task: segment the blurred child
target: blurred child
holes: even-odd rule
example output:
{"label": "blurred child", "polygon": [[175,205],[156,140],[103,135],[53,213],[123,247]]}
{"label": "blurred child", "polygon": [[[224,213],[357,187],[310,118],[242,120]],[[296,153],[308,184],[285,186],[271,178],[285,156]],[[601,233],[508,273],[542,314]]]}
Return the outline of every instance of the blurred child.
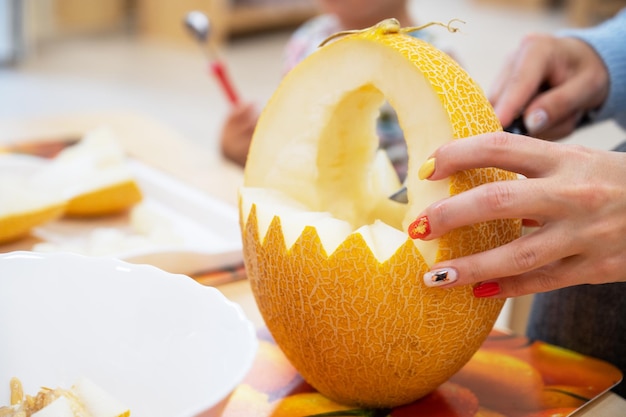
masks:
{"label": "blurred child", "polygon": [[[417,25],[410,17],[408,9],[408,0],[318,0],[322,14],[307,21],[293,33],[285,48],[284,71],[286,73],[306,57],[317,49],[321,42],[333,34],[345,30],[361,29],[373,26],[386,18],[397,18],[403,28]],[[258,118],[259,112],[253,103],[247,102],[232,109],[226,120],[221,133],[221,149],[224,156],[244,167],[252,135]],[[377,130],[381,141],[381,148],[385,149],[401,180],[406,176],[406,144],[394,111],[389,105],[384,105],[381,109]],[[411,32],[411,36],[432,41],[426,30]]]}

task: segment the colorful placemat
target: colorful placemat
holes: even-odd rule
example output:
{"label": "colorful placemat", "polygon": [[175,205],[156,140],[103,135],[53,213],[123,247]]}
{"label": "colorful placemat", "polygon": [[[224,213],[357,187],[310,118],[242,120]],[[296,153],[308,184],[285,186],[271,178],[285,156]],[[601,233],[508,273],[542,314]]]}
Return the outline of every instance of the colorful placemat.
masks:
{"label": "colorful placemat", "polygon": [[586,405],[617,384],[622,378],[621,372],[615,367],[605,362],[548,344],[494,330],[468,364],[434,392],[411,404],[391,409],[368,410],[338,404],[321,395],[302,378],[289,362],[265,328],[259,331],[259,348],[254,365],[246,378],[233,394],[223,412],[222,417],[275,417],[336,416],[401,417],[417,416],[438,417],[553,417],[568,416]]}

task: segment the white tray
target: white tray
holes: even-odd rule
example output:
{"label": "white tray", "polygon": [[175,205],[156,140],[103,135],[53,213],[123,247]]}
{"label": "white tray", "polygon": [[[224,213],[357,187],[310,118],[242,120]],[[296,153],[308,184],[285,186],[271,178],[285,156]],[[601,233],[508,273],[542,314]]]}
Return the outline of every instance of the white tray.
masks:
{"label": "white tray", "polygon": [[[173,244],[153,243],[121,252],[108,253],[100,256],[108,256],[139,264],[151,264],[169,272],[187,274],[226,268],[243,263],[241,238],[237,208],[209,196],[162,172],[152,168],[136,160],[130,159],[129,165],[144,195],[143,205],[151,212],[168,222],[175,233],[176,240]],[[80,248],[77,252],[89,255],[87,247],[91,233],[97,228],[104,228],[123,233],[130,233],[130,219],[128,213],[104,218],[92,219],[62,219],[48,223],[33,230],[31,236],[10,244],[0,245],[0,252],[8,252],[16,250],[31,250],[35,244],[44,242],[60,246],[71,245]],[[0,174],[5,172],[29,174],[48,162],[44,159],[19,155],[0,155]]]}

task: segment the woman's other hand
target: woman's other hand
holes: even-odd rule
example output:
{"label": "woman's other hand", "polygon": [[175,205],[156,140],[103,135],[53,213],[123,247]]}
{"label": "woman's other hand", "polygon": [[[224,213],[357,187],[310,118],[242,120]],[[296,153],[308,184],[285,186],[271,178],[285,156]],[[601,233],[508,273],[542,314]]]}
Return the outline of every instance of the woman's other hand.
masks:
{"label": "woman's other hand", "polygon": [[576,38],[534,34],[527,36],[508,61],[499,76],[490,99],[503,126],[509,126],[521,113],[530,135],[546,139],[559,139],[571,133],[585,113],[600,107],[607,98],[609,89],[609,75],[604,63],[591,46],[582,40]]}

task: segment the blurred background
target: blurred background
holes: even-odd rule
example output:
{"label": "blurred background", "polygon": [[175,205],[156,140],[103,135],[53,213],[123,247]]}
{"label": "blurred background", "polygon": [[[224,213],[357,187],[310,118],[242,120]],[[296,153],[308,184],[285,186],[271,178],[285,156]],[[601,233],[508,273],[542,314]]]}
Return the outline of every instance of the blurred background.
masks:
{"label": "blurred background", "polygon": [[[211,20],[211,40],[225,60],[236,88],[244,100],[252,100],[262,106],[280,81],[283,47],[294,28],[317,12],[314,0],[0,0],[0,119],[92,111],[125,111],[141,113],[160,120],[187,138],[210,148],[216,148],[216,138],[229,105],[214,79],[210,77],[202,50],[183,27],[182,18],[189,10],[202,10]],[[449,34],[443,29],[434,29],[439,39],[449,46],[458,60],[487,92],[507,56],[513,51],[524,34],[531,32],[551,32],[564,27],[593,25],[626,5],[626,0],[412,0],[411,9],[417,22],[465,20],[461,33]],[[589,145],[607,148],[620,141],[619,131],[607,126]]]}
{"label": "blurred background", "polygon": [[[203,51],[184,28],[183,19],[188,10],[199,10],[207,13],[211,22],[210,41],[225,61],[235,86],[243,100],[256,102],[261,108],[281,80],[283,48],[294,28],[318,12],[314,0],[0,0],[0,126],[10,126],[10,121],[60,117],[80,117],[85,114],[134,114],[154,120],[185,138],[198,144],[207,151],[207,164],[223,164],[233,170],[240,170],[222,158],[218,151],[218,135],[229,105],[215,80],[210,76]],[[514,50],[524,35],[531,32],[551,32],[568,27],[582,27],[595,24],[609,17],[626,4],[626,0],[411,0],[410,7],[416,22],[447,21],[454,18],[465,20],[460,33],[450,34],[444,29],[433,28],[433,32],[483,88],[488,91],[508,55]],[[624,139],[624,133],[610,121],[577,132],[565,141],[609,150]],[[11,129],[0,129],[0,139],[11,142]],[[513,317],[507,319],[511,328],[523,331],[523,326]]]}

